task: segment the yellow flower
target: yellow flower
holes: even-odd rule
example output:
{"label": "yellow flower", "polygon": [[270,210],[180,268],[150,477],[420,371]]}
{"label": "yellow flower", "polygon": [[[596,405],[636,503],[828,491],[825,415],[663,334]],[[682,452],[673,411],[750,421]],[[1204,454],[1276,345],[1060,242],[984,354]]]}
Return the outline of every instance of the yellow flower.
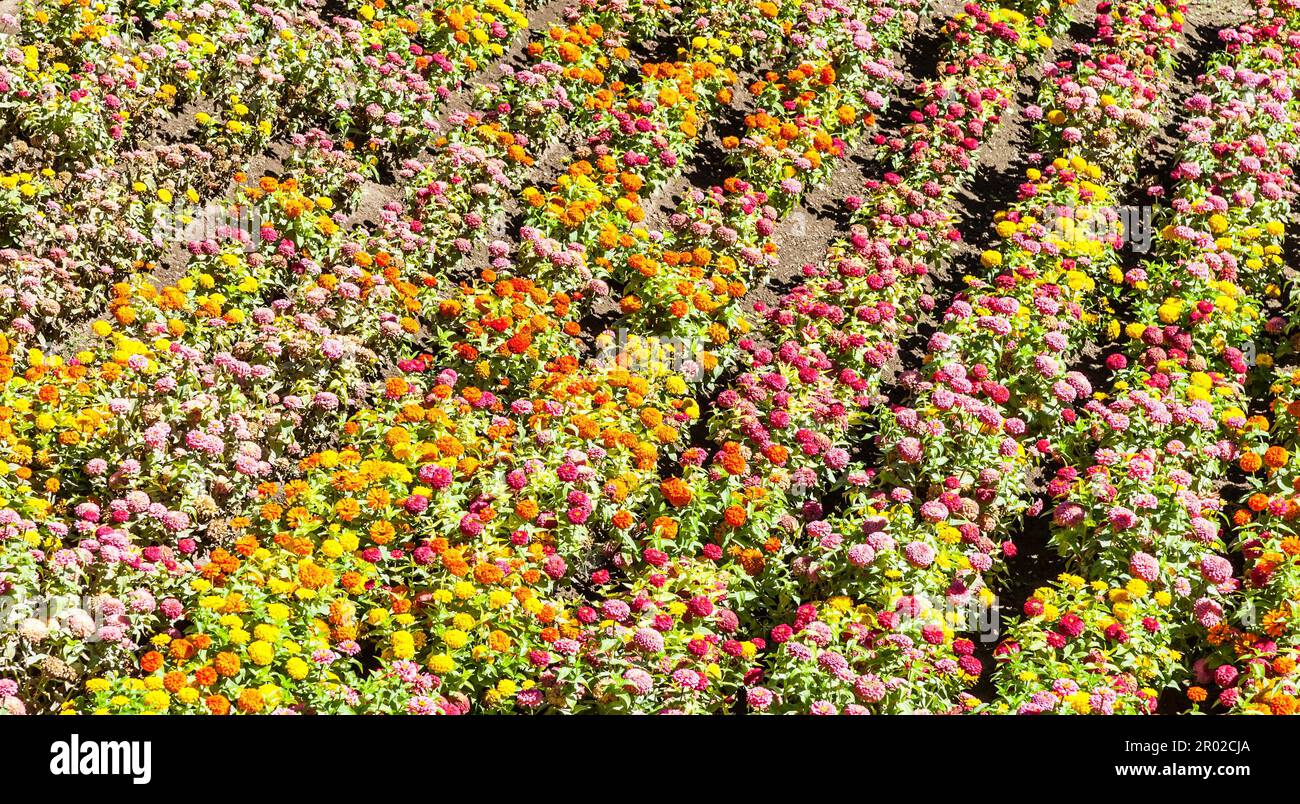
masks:
{"label": "yellow flower", "polygon": [[1182,309],[1182,301],[1175,299],[1170,299],[1158,307],[1157,314],[1161,322],[1165,324],[1172,324],[1178,321],[1181,315]]}
{"label": "yellow flower", "polygon": [[248,645],[247,650],[248,655],[251,661],[260,666],[265,666],[270,664],[274,658],[274,649],[268,642],[261,640],[257,640]]}
{"label": "yellow flower", "polygon": [[1077,714],[1088,714],[1091,710],[1088,692],[1080,691],[1067,696],[1066,701]]}
{"label": "yellow flower", "polygon": [[146,708],[153,711],[161,711],[166,709],[170,704],[170,697],[168,693],[162,690],[153,690],[146,693],[143,698],[143,703]]}
{"label": "yellow flower", "polygon": [[299,657],[296,656],[289,659],[285,666],[289,676],[296,680],[302,680],[308,674],[309,668],[308,663]]}
{"label": "yellow flower", "polygon": [[398,659],[408,659],[413,658],[415,649],[414,638],[409,632],[399,631],[392,634],[392,648],[394,657]]}
{"label": "yellow flower", "polygon": [[253,633],[256,639],[273,644],[279,640],[279,629],[269,624],[259,624],[254,629]]}
{"label": "yellow flower", "polygon": [[1085,584],[1084,579],[1076,575],[1064,573],[1059,576],[1058,577],[1061,583],[1074,589],[1081,589]]}
{"label": "yellow flower", "polygon": [[455,661],[449,656],[445,654],[437,654],[430,657],[426,665],[430,671],[437,674],[445,674],[453,670],[456,665]]}

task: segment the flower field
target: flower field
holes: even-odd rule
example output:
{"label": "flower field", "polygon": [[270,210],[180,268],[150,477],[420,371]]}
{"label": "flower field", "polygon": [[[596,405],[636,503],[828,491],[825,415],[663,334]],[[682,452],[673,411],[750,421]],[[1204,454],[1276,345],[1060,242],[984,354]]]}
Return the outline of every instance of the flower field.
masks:
{"label": "flower field", "polygon": [[1294,714],[1300,710],[1300,290],[1294,261],[1300,122],[1300,0],[724,0],[23,0],[0,3],[0,712],[45,714],[640,713]]}

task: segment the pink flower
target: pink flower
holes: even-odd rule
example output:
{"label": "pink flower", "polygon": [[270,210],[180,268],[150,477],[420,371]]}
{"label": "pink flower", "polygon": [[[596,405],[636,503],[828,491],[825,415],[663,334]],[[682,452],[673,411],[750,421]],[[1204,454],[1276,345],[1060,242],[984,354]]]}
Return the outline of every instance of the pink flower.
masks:
{"label": "pink flower", "polygon": [[931,546],[923,542],[915,541],[906,545],[904,549],[904,554],[908,562],[912,565],[919,568],[925,568],[931,565],[936,557],[936,550]]}
{"label": "pink flower", "polygon": [[1136,524],[1137,518],[1134,512],[1121,506],[1111,508],[1107,515],[1107,518],[1111,525],[1118,530],[1124,530],[1132,527]]}
{"label": "pink flower", "polygon": [[1158,580],[1160,570],[1158,560],[1153,556],[1144,552],[1137,552],[1130,558],[1129,571],[1135,577],[1149,583]]}
{"label": "pink flower", "polygon": [[660,653],[664,648],[664,640],[662,634],[651,628],[644,627],[637,630],[633,636],[632,643],[638,650],[644,653]]}
{"label": "pink flower", "polygon": [[946,519],[949,513],[948,507],[942,502],[938,500],[930,500],[923,504],[920,509],[920,513],[925,520],[932,523],[942,522]]}
{"label": "pink flower", "polygon": [[544,563],[543,568],[544,572],[551,578],[557,580],[563,577],[567,571],[567,565],[564,559],[557,554],[551,554]]}
{"label": "pink flower", "polygon": [[419,473],[420,480],[435,489],[441,490],[446,488],[451,484],[453,477],[451,471],[443,467],[432,464],[426,464],[420,468]]}
{"label": "pink flower", "polygon": [[870,565],[875,557],[875,552],[869,544],[855,544],[848,549],[847,554],[850,563],[857,567],[864,567]]}
{"label": "pink flower", "polygon": [[760,712],[765,711],[772,705],[774,697],[770,691],[762,687],[752,687],[746,690],[746,701],[750,708]]}
{"label": "pink flower", "polygon": [[1211,599],[1202,597],[1195,602],[1193,610],[1196,620],[1205,628],[1211,628],[1221,622],[1223,617],[1223,608],[1219,603]]}
{"label": "pink flower", "polygon": [[1202,577],[1209,582],[1217,586],[1227,582],[1233,578],[1233,566],[1226,558],[1216,555],[1211,555],[1202,559],[1200,567]]}
{"label": "pink flower", "polygon": [[1215,683],[1222,687],[1231,687],[1235,682],[1239,675],[1239,671],[1231,665],[1225,664],[1215,669],[1214,676]]}
{"label": "pink flower", "polygon": [[640,668],[632,668],[625,672],[623,677],[629,691],[637,695],[647,695],[653,688],[654,684],[653,677],[647,672]]}
{"label": "pink flower", "polygon": [[899,441],[897,448],[900,458],[907,463],[917,463],[922,458],[923,452],[921,444],[919,440],[913,437],[906,437]]}

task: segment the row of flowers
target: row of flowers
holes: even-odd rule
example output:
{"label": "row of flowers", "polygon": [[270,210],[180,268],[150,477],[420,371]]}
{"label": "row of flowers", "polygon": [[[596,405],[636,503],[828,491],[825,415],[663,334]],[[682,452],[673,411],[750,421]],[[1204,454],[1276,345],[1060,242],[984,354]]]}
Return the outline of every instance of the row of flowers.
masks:
{"label": "row of flowers", "polygon": [[[1147,138],[1161,125],[1182,19],[1180,6],[1099,4],[1095,38],[1070,59],[1047,66],[1037,102],[1025,108],[1037,148],[1016,202],[995,216],[993,229],[1001,242],[980,255],[982,274],[964,277],[965,289],[953,300],[930,335],[919,371],[904,372],[900,378],[905,400],[880,413],[876,434],[880,467],[849,498],[853,513],[833,523],[838,533],[878,533],[894,549],[859,571],[844,565],[848,579],[918,598],[961,615],[947,624],[954,635],[989,638],[987,610],[996,605],[995,583],[1019,548],[1011,538],[1022,516],[1039,513],[1032,475],[1056,448],[1054,431],[1074,401],[1093,392],[1086,375],[1069,369],[1084,345],[1104,335],[1106,308],[1097,302],[1096,285],[1119,269],[1125,241],[1117,218],[1122,190],[1133,180]],[[812,557],[838,569],[837,550],[821,548]],[[911,705],[936,706],[920,683]],[[967,693],[948,694],[948,706],[974,704]],[[953,679],[935,679],[935,684],[953,687]]]}
{"label": "row of flowers", "polygon": [[[1277,260],[1296,188],[1289,164],[1297,156],[1297,107],[1290,88],[1296,76],[1298,35],[1291,4],[1261,4],[1254,20],[1220,35],[1226,45],[1187,104],[1198,114],[1182,126],[1187,141],[1180,154],[1167,219],[1156,240],[1154,257],[1123,276],[1126,324],[1113,333],[1121,341],[1105,362],[1114,375],[1110,389],[1061,416],[1056,453],[1065,462],[1047,485],[1054,500],[1050,543],[1068,561],[1071,573],[1033,593],[998,651],[998,705],[1021,712],[1154,712],[1160,692],[1185,680],[1191,650],[1223,641],[1225,609],[1241,587],[1225,551],[1222,485],[1234,461],[1247,466],[1242,450],[1257,439],[1261,421],[1246,414],[1249,367],[1235,339],[1257,337],[1269,276],[1277,277]],[[1228,708],[1237,704],[1236,667],[1225,661],[1214,672],[1224,688],[1218,700]],[[1194,704],[1206,700],[1205,689],[1188,690]],[[1197,661],[1197,675],[1213,669]]]}
{"label": "row of flowers", "polygon": [[[1037,436],[1040,421],[1056,421],[1053,392],[1062,386],[1073,392],[1083,376],[1066,371],[1071,332],[1096,320],[1086,308],[1093,275],[1117,263],[1119,239],[1107,226],[1073,231],[1058,219],[1075,211],[1105,216],[1116,194],[1133,175],[1145,132],[1157,125],[1180,22],[1179,9],[1101,4],[1095,39],[1071,60],[1046,66],[1038,104],[1024,110],[1032,122],[1039,107],[1056,112],[1034,127],[1034,139],[1051,158],[1038,156],[1016,203],[994,218],[1003,245],[981,257],[986,277],[970,276],[930,336],[922,362],[924,374],[908,370],[899,377],[907,402],[890,406],[875,416],[879,468],[860,473],[844,502],[846,513],[810,526],[791,573],[800,587],[828,593],[847,592],[908,625],[915,654],[902,660],[887,656],[870,670],[878,676],[904,680],[886,704],[892,711],[944,711],[978,704],[966,690],[983,671],[971,639],[986,637],[995,600],[989,585],[1004,557],[1016,555],[1010,536],[1017,517],[1033,502],[1027,469],[1044,446]],[[835,680],[824,677],[826,698],[849,706],[860,693]],[[1089,112],[1088,101],[1113,110],[1107,114]]]}
{"label": "row of flowers", "polygon": [[826,184],[888,106],[903,76],[893,65],[901,41],[915,29],[925,4],[912,2],[872,2],[861,10],[841,2],[807,10],[810,22],[820,18],[815,39],[807,30],[801,47],[792,49],[784,71],[779,61],[748,86],[750,112],[745,115],[743,130],[722,140],[729,177],[718,186],[693,192],[677,206],[664,239],[631,270],[618,276],[624,294],[620,301],[621,323],[632,330],[699,345],[725,365],[734,361],[736,337],[751,329],[741,310],[748,294],[781,259],[775,238],[780,226],[815,188]]}
{"label": "row of flowers", "polygon": [[[1195,646],[1191,677],[1187,679],[1187,695],[1193,705],[1208,708],[1217,704],[1227,711],[1295,714],[1300,696],[1295,670],[1300,650],[1295,626],[1296,559],[1300,546],[1295,527],[1297,482],[1296,478],[1297,416],[1300,412],[1296,384],[1299,379],[1293,367],[1277,370],[1270,388],[1265,413],[1250,418],[1254,426],[1242,432],[1238,467],[1246,475],[1245,492],[1235,502],[1231,517],[1236,537],[1231,547],[1241,556],[1242,566],[1236,585],[1226,598],[1224,619]],[[1279,351],[1287,358],[1290,351],[1283,346]]]}

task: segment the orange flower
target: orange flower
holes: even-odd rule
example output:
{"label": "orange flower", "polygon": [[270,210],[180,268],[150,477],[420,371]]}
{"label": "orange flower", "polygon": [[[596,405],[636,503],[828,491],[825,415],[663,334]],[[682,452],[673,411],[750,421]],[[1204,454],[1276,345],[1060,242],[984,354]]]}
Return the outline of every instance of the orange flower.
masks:
{"label": "orange flower", "polygon": [[723,467],[732,476],[743,474],[747,469],[747,463],[737,444],[730,442],[724,445],[722,459],[721,463]]}
{"label": "orange flower", "polygon": [[789,450],[782,445],[772,444],[767,447],[764,451],[765,456],[774,466],[782,466],[788,461],[789,455]]}
{"label": "orange flower", "polygon": [[1244,471],[1250,473],[1258,471],[1261,467],[1263,463],[1262,459],[1257,453],[1251,452],[1247,452],[1240,458],[1239,463],[1240,468]]}
{"label": "orange flower", "polygon": [[225,715],[229,713],[230,709],[230,703],[228,699],[221,695],[214,695],[206,697],[205,704],[210,713],[214,715]]}
{"label": "orange flower", "polygon": [[175,660],[182,661],[186,660],[193,656],[195,652],[194,644],[186,639],[175,639],[169,644],[168,651],[169,655]]}
{"label": "orange flower", "polygon": [[661,494],[672,506],[680,508],[689,504],[693,498],[693,493],[687,484],[681,479],[677,477],[671,477],[661,482],[660,487]]}
{"label": "orange flower", "polygon": [[652,530],[659,534],[661,538],[668,540],[672,540],[677,537],[679,530],[678,522],[674,518],[663,516],[656,518],[652,524]]}
{"label": "orange flower", "polygon": [[177,671],[173,671],[167,673],[164,677],[164,687],[168,692],[175,693],[186,685],[186,677],[185,673]]}
{"label": "orange flower", "polygon": [[386,395],[389,399],[395,399],[406,395],[410,390],[409,383],[404,379],[400,377],[390,377],[385,381]]}
{"label": "orange flower", "polygon": [[238,673],[240,666],[240,661],[237,655],[228,651],[221,651],[214,659],[213,666],[217,673],[226,677],[231,677]]}
{"label": "orange flower", "polygon": [[509,649],[512,643],[511,638],[504,632],[500,630],[493,630],[488,637],[488,643],[489,647],[498,652],[503,652]]}
{"label": "orange flower", "polygon": [[258,690],[249,688],[242,691],[239,696],[237,704],[239,709],[244,712],[252,714],[261,712],[265,704],[262,695]]}
{"label": "orange flower", "polygon": [[732,528],[738,528],[744,525],[747,520],[747,513],[743,507],[736,505],[731,505],[725,510],[724,517],[725,522]]}
{"label": "orange flower", "polygon": [[299,583],[310,589],[320,589],[333,583],[334,575],[332,571],[313,563],[308,562],[299,566],[297,575]]}
{"label": "orange flower", "polygon": [[1195,703],[1203,702],[1207,697],[1207,693],[1204,688],[1197,686],[1193,686],[1188,689],[1187,694],[1188,699]]}
{"label": "orange flower", "polygon": [[350,522],[359,515],[360,511],[359,503],[351,498],[346,498],[339,501],[335,504],[335,511],[340,520],[346,522]]}
{"label": "orange flower", "polygon": [[141,668],[145,673],[152,674],[161,668],[164,663],[164,658],[162,654],[156,651],[150,651],[143,655],[140,661]]}
{"label": "orange flower", "polygon": [[531,521],[536,518],[539,512],[539,508],[536,501],[525,499],[516,504],[515,508],[515,512],[518,517],[525,521]]}
{"label": "orange flower", "polygon": [[489,585],[499,583],[504,576],[502,570],[494,564],[480,563],[474,569],[474,577],[481,585]]}
{"label": "orange flower", "polygon": [[1295,714],[1300,707],[1300,702],[1295,698],[1284,693],[1278,693],[1269,698],[1268,703],[1273,714],[1278,715],[1290,715]]}
{"label": "orange flower", "polygon": [[392,541],[395,535],[395,528],[390,522],[384,521],[378,521],[371,524],[369,529],[369,533],[371,541],[379,545],[385,545]]}
{"label": "orange flower", "polygon": [[1283,447],[1274,445],[1269,447],[1266,451],[1264,457],[1264,463],[1271,469],[1279,469],[1287,464],[1289,457],[1288,451]]}

